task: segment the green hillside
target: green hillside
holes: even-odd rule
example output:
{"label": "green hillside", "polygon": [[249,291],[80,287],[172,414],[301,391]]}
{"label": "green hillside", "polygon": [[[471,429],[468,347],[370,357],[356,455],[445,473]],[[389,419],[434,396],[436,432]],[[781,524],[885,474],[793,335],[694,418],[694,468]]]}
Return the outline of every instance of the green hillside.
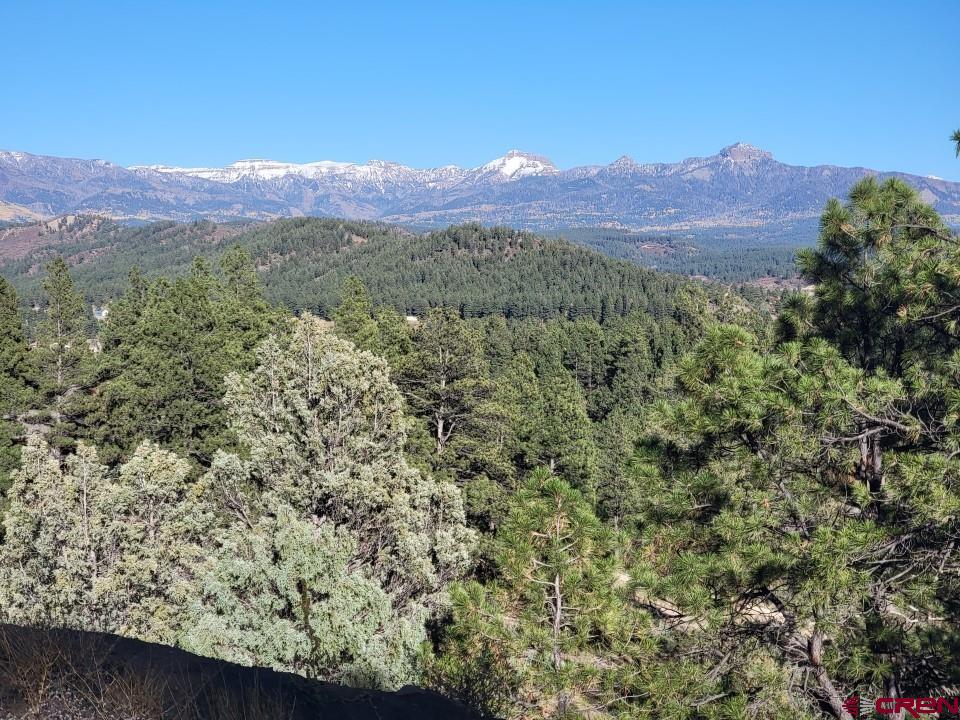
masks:
{"label": "green hillside", "polygon": [[6,261],[0,269],[28,303],[39,297],[43,264],[59,252],[67,259],[79,288],[94,302],[106,302],[123,291],[130,268],[137,267],[147,276],[183,274],[196,255],[215,261],[226,248],[239,243],[250,252],[263,279],[268,299],[293,310],[309,309],[327,317],[338,302],[340,284],[350,275],[360,276],[376,304],[389,305],[406,314],[420,315],[434,305],[455,308],[464,318],[501,314],[507,317],[593,317],[599,320],[640,309],[658,316],[670,307],[670,296],[690,282],[679,277],[651,271],[560,240],[552,240],[510,229],[465,225],[420,235],[384,224],[310,218],[277,221],[248,228],[204,222],[181,224],[165,222],[134,228],[107,223],[92,236],[75,239],[66,234],[22,259]]}

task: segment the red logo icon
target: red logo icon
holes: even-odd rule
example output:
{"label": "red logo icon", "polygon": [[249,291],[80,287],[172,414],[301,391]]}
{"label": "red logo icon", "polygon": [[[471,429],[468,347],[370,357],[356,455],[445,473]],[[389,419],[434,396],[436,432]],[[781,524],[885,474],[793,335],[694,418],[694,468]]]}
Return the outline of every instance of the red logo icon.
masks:
{"label": "red logo icon", "polygon": [[854,718],[859,718],[861,715],[861,701],[859,695],[855,693],[847,698],[842,704],[843,709]]}

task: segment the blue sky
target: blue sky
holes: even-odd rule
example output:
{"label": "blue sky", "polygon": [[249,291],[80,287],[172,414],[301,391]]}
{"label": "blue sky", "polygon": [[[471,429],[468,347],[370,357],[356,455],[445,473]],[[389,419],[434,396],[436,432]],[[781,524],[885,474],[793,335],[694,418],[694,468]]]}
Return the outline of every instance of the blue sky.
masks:
{"label": "blue sky", "polygon": [[787,163],[862,165],[960,179],[960,164],[946,138],[960,125],[960,2],[774,2],[448,2],[444,3],[308,2],[61,2],[0,0],[0,60],[4,69],[0,95],[0,148],[47,154],[105,158],[124,164],[222,165],[239,158],[264,157],[288,161],[389,159],[420,167],[452,163],[473,167],[515,147],[547,155],[562,167],[611,161],[626,153],[641,161],[668,161],[711,153],[738,140],[759,145]]}

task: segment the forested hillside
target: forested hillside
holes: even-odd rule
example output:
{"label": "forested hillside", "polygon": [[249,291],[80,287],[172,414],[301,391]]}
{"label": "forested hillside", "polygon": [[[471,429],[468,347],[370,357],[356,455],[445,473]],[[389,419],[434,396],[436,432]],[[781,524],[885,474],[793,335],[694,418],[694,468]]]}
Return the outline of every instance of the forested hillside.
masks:
{"label": "forested hillside", "polygon": [[267,224],[218,238],[216,225],[141,228],[141,272],[114,265],[108,316],[96,322],[88,316],[98,254],[47,257],[38,271],[13,274],[31,301],[26,310],[12,283],[0,280],[0,486],[3,494],[0,621],[106,631],[216,658],[354,686],[390,689],[417,682],[461,700],[482,716],[506,718],[851,719],[846,697],[935,697],[960,693],[960,430],[960,241],[904,182],[864,180],[825,207],[815,248],[800,253],[798,272],[813,293],[788,295],[776,313],[741,296],[520,232],[468,225],[419,236],[387,226],[304,219]]}
{"label": "forested hillside", "polygon": [[138,228],[123,228],[109,221],[96,224],[96,231],[56,238],[56,242],[0,265],[0,272],[9,277],[26,302],[32,306],[42,294],[42,267],[52,256],[65,256],[80,290],[95,303],[106,304],[121,293],[134,266],[146,277],[184,275],[196,255],[214,263],[232,246],[242,246],[251,256],[263,281],[267,300],[295,311],[308,310],[327,317],[338,302],[339,287],[348,276],[360,277],[376,303],[393,307],[404,314],[423,315],[430,307],[452,307],[464,317],[502,315],[509,318],[566,316],[602,318],[642,310],[658,317],[670,311],[668,297],[690,284],[678,277],[657,273],[559,241],[505,228],[463,225],[421,235],[383,224],[311,218],[301,218],[258,225],[245,230],[237,225],[156,223]]}

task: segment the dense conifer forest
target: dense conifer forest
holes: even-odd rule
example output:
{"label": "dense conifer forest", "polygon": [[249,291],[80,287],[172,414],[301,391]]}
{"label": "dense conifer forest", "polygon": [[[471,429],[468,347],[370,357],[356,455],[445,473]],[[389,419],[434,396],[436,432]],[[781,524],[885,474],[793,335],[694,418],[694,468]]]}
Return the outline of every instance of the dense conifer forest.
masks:
{"label": "dense conifer forest", "polygon": [[[569,230],[553,240],[509,229],[464,225],[440,231],[420,233],[380,223],[308,218],[277,221],[260,225],[160,222],[134,227],[89,215],[43,224],[25,253],[0,250],[0,273],[13,282],[26,303],[40,298],[43,265],[58,254],[69,259],[77,285],[90,300],[104,303],[124,290],[128,270],[135,265],[147,276],[184,274],[196,255],[214,262],[230,244],[244,245],[262,272],[267,299],[294,310],[307,309],[327,315],[337,303],[337,287],[348,274],[361,277],[376,300],[415,315],[434,305],[459,308],[464,316],[503,314],[512,317],[620,313],[641,305],[661,291],[652,287],[670,283],[665,276],[643,271],[638,265],[681,275],[697,275],[724,283],[742,284],[762,278],[782,280],[796,277],[794,254],[802,244],[753,234],[738,239],[710,238],[694,241],[597,230]],[[612,262],[576,246],[586,247],[623,262]],[[760,295],[754,287],[740,291]]]}
{"label": "dense conifer forest", "polygon": [[65,242],[5,265],[13,283],[0,279],[0,621],[110,632],[233,662],[361,687],[428,686],[464,702],[482,716],[507,718],[850,719],[845,698],[953,695],[960,685],[960,393],[960,241],[904,182],[866,179],[825,208],[815,246],[800,253],[796,272],[813,291],[772,298],[689,281],[527,233],[467,225],[421,235],[378,224],[300,218],[250,227],[158,224],[132,229],[106,224],[78,245]]}

